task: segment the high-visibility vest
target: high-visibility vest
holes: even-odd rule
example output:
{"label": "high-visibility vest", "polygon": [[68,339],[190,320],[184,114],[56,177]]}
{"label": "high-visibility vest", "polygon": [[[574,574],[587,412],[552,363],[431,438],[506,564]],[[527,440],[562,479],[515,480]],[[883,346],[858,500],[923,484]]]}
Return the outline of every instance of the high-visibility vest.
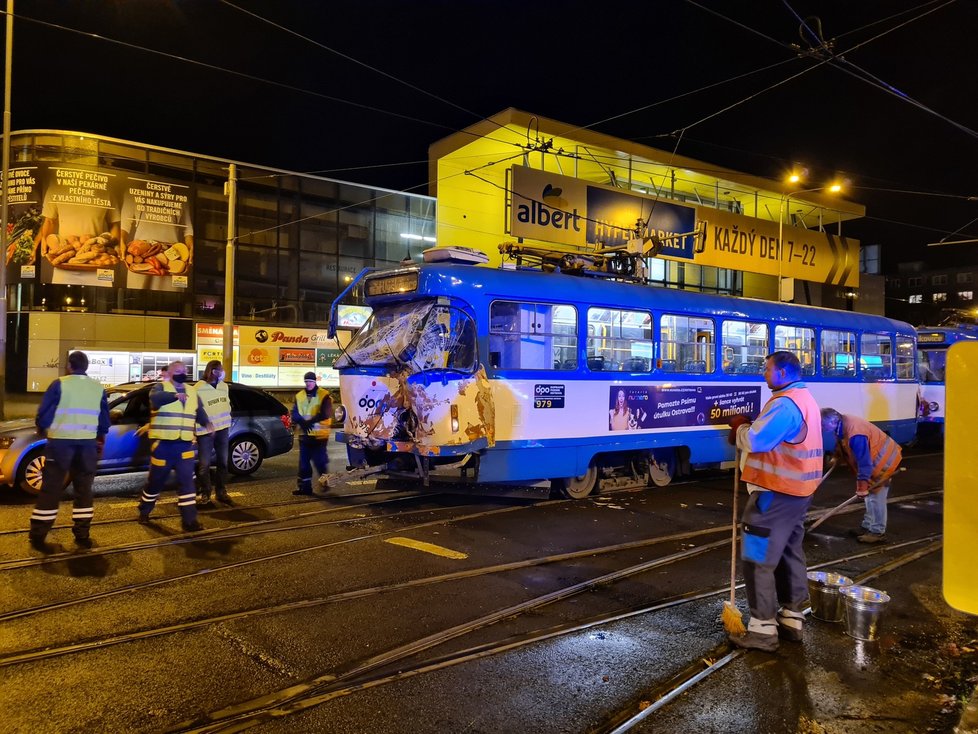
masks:
{"label": "high-visibility vest", "polygon": [[902,451],[899,445],[890,437],[880,429],[868,421],[854,416],[844,415],[842,423],[843,440],[840,442],[844,456],[854,471],[858,471],[858,465],[849,445],[849,439],[858,435],[865,436],[868,440],[870,454],[873,464],[872,473],[870,479],[871,484],[881,483],[897,471],[902,457]]}
{"label": "high-visibility vest", "polygon": [[[149,435],[150,439],[192,441],[195,435],[196,413],[198,406],[198,399],[196,391],[193,386],[185,385],[187,400],[183,405],[178,399],[168,403],[153,411],[151,415]],[[177,390],[169,381],[160,383],[164,391],[176,394]]]}
{"label": "high-visibility vest", "polygon": [[[298,412],[301,416],[307,420],[318,414],[321,405],[324,401],[329,399],[329,392],[325,388],[319,387],[316,392],[312,397],[308,396],[304,389],[296,393],[295,400]],[[330,437],[329,418],[328,416],[325,422],[316,422],[308,431],[309,436],[317,438],[326,438]]]}
{"label": "high-visibility vest", "polygon": [[789,387],[771,398],[768,405],[774,400],[789,399],[798,407],[802,414],[804,427],[802,439],[796,443],[784,440],[768,452],[751,452],[747,457],[742,474],[744,481],[762,488],[796,496],[810,496],[815,490],[821,481],[823,462],[823,448],[820,410],[808,389]]}
{"label": "high-visibility vest", "polygon": [[86,375],[67,375],[59,378],[61,394],[52,424],[47,431],[47,436],[52,439],[95,439],[97,435],[98,422],[104,389],[98,381]]}
{"label": "high-visibility vest", "polygon": [[[206,412],[215,432],[221,430],[230,428],[232,421],[228,384],[220,380],[214,387],[206,381],[202,380],[195,384],[198,399]],[[196,426],[196,435],[209,433],[204,427]]]}

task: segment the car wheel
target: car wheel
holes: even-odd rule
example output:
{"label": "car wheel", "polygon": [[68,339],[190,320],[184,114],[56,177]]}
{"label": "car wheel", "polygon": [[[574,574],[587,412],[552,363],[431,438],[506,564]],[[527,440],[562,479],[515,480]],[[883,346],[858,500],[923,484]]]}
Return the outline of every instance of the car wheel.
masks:
{"label": "car wheel", "polygon": [[245,435],[237,437],[231,441],[229,445],[228,468],[230,473],[243,476],[253,474],[261,465],[264,459],[265,451],[260,441],[254,437]]}
{"label": "car wheel", "polygon": [[36,495],[40,493],[41,489],[43,468],[45,463],[44,448],[40,446],[27,453],[21,462],[17,472],[17,486],[27,493]]}

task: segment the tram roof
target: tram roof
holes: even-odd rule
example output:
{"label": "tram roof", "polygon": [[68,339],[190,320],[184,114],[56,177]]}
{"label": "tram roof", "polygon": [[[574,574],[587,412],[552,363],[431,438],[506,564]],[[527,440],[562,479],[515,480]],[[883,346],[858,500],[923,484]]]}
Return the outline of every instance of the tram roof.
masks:
{"label": "tram roof", "polygon": [[690,312],[746,319],[759,319],[776,323],[796,323],[875,330],[896,331],[914,335],[916,329],[910,324],[878,315],[732,296],[680,290],[612,280],[605,277],[572,275],[527,269],[492,268],[465,264],[426,264],[417,267],[420,271],[418,293],[451,294],[473,303],[472,294],[481,294],[490,299],[505,297],[528,302],[543,300],[550,302],[628,309]]}

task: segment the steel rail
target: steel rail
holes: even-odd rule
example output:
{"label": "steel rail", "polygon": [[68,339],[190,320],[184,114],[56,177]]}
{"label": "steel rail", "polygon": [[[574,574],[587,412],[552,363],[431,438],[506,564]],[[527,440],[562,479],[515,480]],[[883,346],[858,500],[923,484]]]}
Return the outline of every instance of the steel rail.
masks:
{"label": "steel rail", "polygon": [[[656,611],[729,592],[729,584],[720,588],[702,592],[689,592],[641,609],[597,616],[586,622],[561,625],[541,633],[532,633],[510,641],[489,643],[445,656],[439,659],[423,661],[414,667],[404,667],[401,663],[417,653],[459,636],[456,632],[463,627],[473,630],[528,609],[514,611],[513,607],[402,646],[364,661],[342,672],[324,675],[265,696],[211,713],[194,721],[178,724],[166,731],[188,734],[210,734],[240,731],[303,711],[357,691],[368,689],[512,650],[542,641],[635,616]],[[842,557],[810,568],[818,568],[824,565],[837,565],[848,560],[879,555],[896,549],[934,540],[942,536],[936,535]],[[882,567],[891,570],[940,548],[939,541],[929,548],[909,554],[900,563],[890,561]],[[383,674],[381,667],[398,663],[398,671]],[[720,654],[729,654],[731,649],[728,643],[717,648]],[[673,556],[695,555],[702,547]],[[702,678],[698,664],[694,674]],[[493,622],[481,623],[491,617]],[[722,546],[726,541],[711,545]]]}

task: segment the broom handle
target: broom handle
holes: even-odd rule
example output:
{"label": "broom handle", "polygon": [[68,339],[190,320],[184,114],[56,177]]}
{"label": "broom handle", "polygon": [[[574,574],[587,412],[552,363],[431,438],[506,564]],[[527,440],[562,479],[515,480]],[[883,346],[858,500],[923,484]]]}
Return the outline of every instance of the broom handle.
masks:
{"label": "broom handle", "polygon": [[740,466],[741,452],[738,447],[735,451],[734,485],[733,502],[731,558],[730,571],[730,605],[734,607],[735,601],[736,579],[736,560],[737,538],[737,514],[738,498],[740,479]]}

